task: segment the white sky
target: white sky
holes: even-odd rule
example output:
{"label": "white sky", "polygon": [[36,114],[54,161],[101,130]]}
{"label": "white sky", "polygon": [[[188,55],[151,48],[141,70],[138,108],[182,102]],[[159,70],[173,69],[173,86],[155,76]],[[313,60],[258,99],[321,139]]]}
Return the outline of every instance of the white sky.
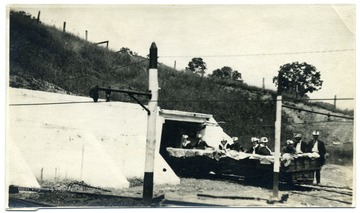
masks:
{"label": "white sky", "polygon": [[[273,5],[86,5],[70,5],[55,6],[45,5],[28,5],[17,8],[27,12],[36,17],[39,10],[41,11],[41,21],[47,24],[54,25],[61,29],[65,20],[67,30],[81,37],[85,38],[85,30],[88,30],[88,40],[94,42],[109,40],[109,49],[118,50],[122,47],[127,47],[145,57],[148,53],[151,42],[155,41],[158,47],[159,61],[173,67],[176,59],[176,69],[184,69],[192,57],[202,57],[208,66],[208,74],[218,68],[229,66],[241,73],[245,82],[251,85],[262,86],[262,78],[265,78],[265,87],[275,89],[272,79],[277,73],[281,65],[295,61],[311,63],[321,72],[324,81],[322,90],[309,95],[313,98],[333,98],[335,94],[339,98],[353,98],[355,94],[355,5],[278,5]],[[257,54],[309,52],[330,50],[351,50],[349,51],[293,54],[243,56]],[[344,108],[353,108],[354,102],[350,101],[338,101],[337,106]]]}

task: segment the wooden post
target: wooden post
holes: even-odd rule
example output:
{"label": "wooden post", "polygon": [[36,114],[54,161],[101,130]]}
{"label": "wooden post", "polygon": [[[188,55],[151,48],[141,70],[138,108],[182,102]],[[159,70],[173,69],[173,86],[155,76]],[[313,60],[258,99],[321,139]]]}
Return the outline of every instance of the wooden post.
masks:
{"label": "wooden post", "polygon": [[108,50],[109,41],[107,41],[106,43],[106,47]]}
{"label": "wooden post", "polygon": [[84,155],[84,146],[83,144],[82,151],[81,166],[80,180],[82,180],[83,171],[83,167]]}
{"label": "wooden post", "polygon": [[87,42],[88,38],[88,32],[89,31],[85,30],[85,39]]}
{"label": "wooden post", "polygon": [[55,167],[55,174],[54,179],[56,183],[57,181],[57,167]]}
{"label": "wooden post", "polygon": [[151,93],[151,97],[148,104],[148,108],[150,112],[148,116],[147,127],[146,153],[145,160],[144,184],[143,185],[143,200],[146,205],[150,205],[152,201],[153,193],[154,160],[155,156],[156,136],[156,123],[158,111],[158,102],[157,104],[158,96],[158,80],[157,59],[158,57],[156,44],[153,42],[151,45],[150,49],[149,76],[149,89]]}
{"label": "wooden post", "polygon": [[40,181],[42,184],[43,180],[43,166],[41,169]]}
{"label": "wooden post", "polygon": [[278,87],[276,103],[276,111],[275,132],[275,138],[274,159],[274,163],[273,172],[274,170],[273,177],[273,198],[278,198],[279,186],[279,182],[280,162],[280,156],[281,136],[281,119],[282,99],[282,90],[281,86],[282,78],[282,73],[279,72],[278,79],[279,80]]}
{"label": "wooden post", "polygon": [[334,109],[336,109],[336,94],[334,97]]}
{"label": "wooden post", "polygon": [[176,70],[176,59],[174,62],[174,70]]}
{"label": "wooden post", "polygon": [[262,85],[262,89],[265,90],[265,78],[263,76]]}
{"label": "wooden post", "polygon": [[63,32],[67,31],[66,30],[66,22],[64,20],[63,27]]}
{"label": "wooden post", "polygon": [[41,22],[40,21],[40,15],[41,11],[39,11],[38,14],[37,19],[37,23]]}

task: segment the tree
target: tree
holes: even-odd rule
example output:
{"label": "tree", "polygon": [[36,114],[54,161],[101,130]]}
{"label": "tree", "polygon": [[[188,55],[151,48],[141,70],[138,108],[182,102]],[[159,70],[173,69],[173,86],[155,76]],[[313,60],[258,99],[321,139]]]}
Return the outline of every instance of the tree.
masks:
{"label": "tree", "polygon": [[186,67],[186,70],[190,70],[191,72],[199,74],[203,77],[206,69],[207,69],[206,64],[203,60],[202,58],[194,58],[188,63],[188,67]]}
{"label": "tree", "polygon": [[[280,86],[283,92],[285,92],[291,95],[300,95],[300,97],[304,97],[308,92],[312,93],[312,92],[320,90],[323,82],[320,78],[321,76],[319,71],[317,71],[316,67],[305,62],[302,63],[295,62],[289,63],[281,66],[277,76],[274,77],[274,82],[278,87]],[[282,78],[279,86],[279,81],[278,77]]]}
{"label": "tree", "polygon": [[232,70],[232,68],[227,66],[225,66],[220,69],[218,69],[214,70],[212,74],[209,75],[209,77],[216,78],[225,79],[229,79],[233,80],[242,81],[241,77],[241,73],[240,73],[236,70]]}
{"label": "tree", "polygon": [[137,53],[132,51],[128,48],[127,47],[123,47],[118,51],[121,53],[127,53],[134,56],[135,55],[137,55]]}

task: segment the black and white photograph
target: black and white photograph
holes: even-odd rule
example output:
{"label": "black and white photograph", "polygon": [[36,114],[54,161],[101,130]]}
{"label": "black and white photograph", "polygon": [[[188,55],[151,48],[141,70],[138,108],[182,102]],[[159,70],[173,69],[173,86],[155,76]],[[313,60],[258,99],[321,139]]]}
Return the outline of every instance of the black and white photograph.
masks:
{"label": "black and white photograph", "polygon": [[5,210],[27,210],[69,208],[215,208],[356,208],[355,116],[356,91],[356,4],[220,4],[169,4],[6,4],[6,37],[5,112],[5,200]]}

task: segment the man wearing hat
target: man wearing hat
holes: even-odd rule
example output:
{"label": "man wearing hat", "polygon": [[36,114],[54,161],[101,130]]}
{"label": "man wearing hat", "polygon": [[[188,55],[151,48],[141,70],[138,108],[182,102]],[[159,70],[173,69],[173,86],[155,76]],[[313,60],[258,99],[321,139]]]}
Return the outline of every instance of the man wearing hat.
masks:
{"label": "man wearing hat", "polygon": [[190,149],[192,148],[191,143],[188,139],[188,135],[182,135],[182,139],[181,148],[186,149]]}
{"label": "man wearing hat", "polygon": [[252,147],[250,149],[246,150],[246,154],[247,153],[255,154],[257,149],[258,149],[259,145],[258,142],[259,144],[259,139],[255,137],[252,137],[251,139]]}
{"label": "man wearing hat", "polygon": [[295,154],[296,152],[296,150],[294,146],[294,141],[292,140],[288,140],[287,139],[286,144],[282,149],[281,151],[284,155],[284,153]]}
{"label": "man wearing hat", "polygon": [[238,137],[234,137],[232,138],[233,140],[233,144],[230,145],[230,149],[233,150],[240,152],[244,152],[244,149],[240,143],[238,139]]}
{"label": "man wearing hat", "polygon": [[319,184],[320,182],[320,176],[321,165],[322,167],[325,163],[325,156],[326,152],[325,143],[322,141],[318,139],[320,133],[316,130],[312,132],[313,138],[313,139],[310,143],[312,146],[311,152],[320,154],[319,155],[320,169],[316,170],[315,173],[316,183]]}
{"label": "man wearing hat", "polygon": [[203,150],[207,148],[213,148],[207,144],[206,141],[202,140],[202,136],[201,134],[197,134],[197,136],[196,136],[198,140],[194,147],[194,148],[199,149],[203,149]]}
{"label": "man wearing hat", "polygon": [[296,154],[309,153],[310,153],[312,148],[312,144],[308,142],[303,141],[302,139],[302,135],[300,134],[296,134],[294,137],[294,142],[295,140],[294,144],[296,152]]}
{"label": "man wearing hat", "polygon": [[259,147],[255,153],[261,155],[271,155],[271,150],[270,150],[267,145],[268,142],[268,138],[266,137],[262,137],[260,140]]}

